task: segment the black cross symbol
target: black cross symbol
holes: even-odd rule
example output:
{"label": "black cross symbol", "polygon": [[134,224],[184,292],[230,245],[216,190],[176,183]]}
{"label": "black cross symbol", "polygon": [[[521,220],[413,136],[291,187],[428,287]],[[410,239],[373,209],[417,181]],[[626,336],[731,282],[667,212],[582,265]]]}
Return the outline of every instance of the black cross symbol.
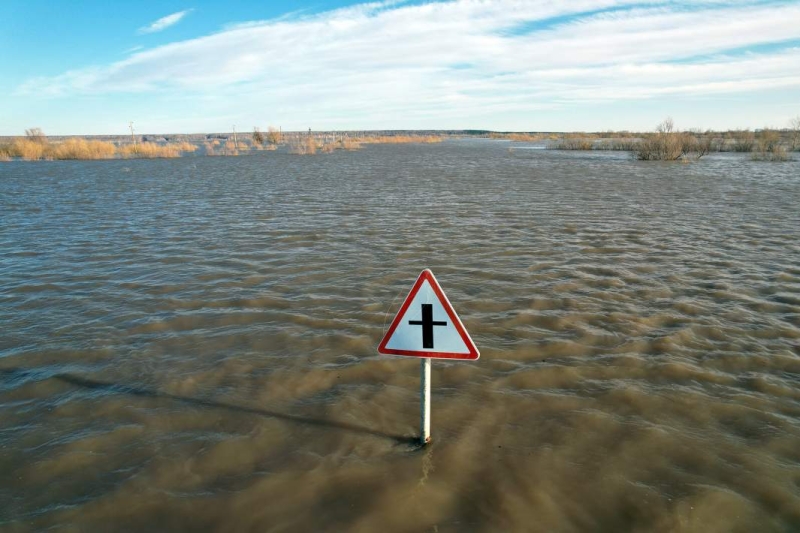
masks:
{"label": "black cross symbol", "polygon": [[446,326],[448,322],[440,321],[434,321],[433,318],[432,304],[421,304],[422,308],[422,321],[409,320],[410,325],[422,325],[423,348],[434,349],[434,343],[433,338],[434,326]]}

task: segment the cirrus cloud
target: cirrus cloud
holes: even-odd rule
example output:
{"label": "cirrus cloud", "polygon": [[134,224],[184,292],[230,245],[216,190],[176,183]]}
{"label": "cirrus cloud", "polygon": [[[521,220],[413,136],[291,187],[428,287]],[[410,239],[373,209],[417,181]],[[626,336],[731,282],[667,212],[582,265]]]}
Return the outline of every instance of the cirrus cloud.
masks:
{"label": "cirrus cloud", "polygon": [[176,24],[192,11],[192,9],[186,9],[160,18],[146,26],[139,28],[138,33],[143,34],[160,32],[171,26]]}

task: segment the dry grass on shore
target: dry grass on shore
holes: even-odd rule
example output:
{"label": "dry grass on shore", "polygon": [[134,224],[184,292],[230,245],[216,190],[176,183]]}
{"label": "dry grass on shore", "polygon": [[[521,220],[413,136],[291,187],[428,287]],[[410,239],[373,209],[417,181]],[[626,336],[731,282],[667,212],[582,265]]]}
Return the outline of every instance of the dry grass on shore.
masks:
{"label": "dry grass on shore", "polygon": [[19,138],[14,140],[13,140],[10,146],[10,152],[13,157],[17,157],[29,161],[43,159],[45,151],[46,145],[37,141],[30,140],[30,139]]}
{"label": "dry grass on shore", "polygon": [[95,160],[121,158],[165,158],[178,157],[184,153],[193,152],[198,149],[196,145],[186,142],[161,144],[146,142],[118,146],[111,142],[78,138],[69,138],[59,142],[50,142],[40,130],[35,129],[27,131],[28,136],[14,139],[9,143],[0,145],[0,160],[9,161],[15,158],[27,161],[48,160]]}
{"label": "dry grass on shore", "polygon": [[[203,149],[201,153],[208,156],[233,156],[264,150],[282,150],[292,154],[309,155],[339,151],[356,151],[368,144],[387,144],[440,143],[447,136],[422,134],[383,134],[335,132],[306,133],[300,132],[282,133],[271,125],[265,136],[255,127],[252,139],[244,136],[235,141],[230,137],[215,135],[202,144],[187,142],[183,136],[170,142],[163,138],[156,142],[125,143],[73,138],[53,142],[38,128],[26,129],[24,137],[13,138],[0,145],[0,161],[21,160],[80,160],[130,158],[174,158]],[[484,133],[479,136],[518,142],[547,142],[546,148],[557,150],[605,150],[628,151],[637,159],[645,161],[697,160],[711,152],[734,152],[749,153],[754,161],[791,161],[791,152],[800,150],[800,116],[789,121],[789,127],[781,129],[713,131],[688,130],[680,131],[675,129],[671,119],[664,120],[652,133],[633,133],[629,131],[611,131],[588,133]]]}
{"label": "dry grass on shore", "polygon": [[9,161],[12,159],[12,155],[10,147],[10,145],[6,144],[0,144],[0,161]]}
{"label": "dry grass on shore", "polygon": [[51,151],[53,159],[66,160],[86,160],[109,159],[114,158],[118,149],[113,143],[95,140],[75,139],[68,139],[62,143],[53,145]]}
{"label": "dry grass on shore", "polygon": [[7,161],[13,158],[17,158],[28,161],[43,160],[85,160],[110,159],[115,157],[118,148],[112,143],[94,140],[88,140],[77,138],[69,139],[57,144],[26,138],[16,138],[8,145],[0,146],[0,158]]}

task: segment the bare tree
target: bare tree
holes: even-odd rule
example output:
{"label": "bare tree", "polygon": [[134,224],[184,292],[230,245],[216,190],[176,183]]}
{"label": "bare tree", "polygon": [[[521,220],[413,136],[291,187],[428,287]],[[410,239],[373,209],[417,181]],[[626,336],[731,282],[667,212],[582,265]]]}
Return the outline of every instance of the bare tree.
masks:
{"label": "bare tree", "polygon": [[796,151],[800,150],[800,114],[798,116],[790,120],[791,146],[791,151]]}
{"label": "bare tree", "polygon": [[281,137],[279,130],[273,126],[268,126],[268,132],[266,138],[267,142],[271,145],[276,145],[280,143]]}
{"label": "bare tree", "polygon": [[671,133],[674,128],[674,122],[671,117],[667,117],[665,120],[656,126],[656,131],[659,133]]}
{"label": "bare tree", "polygon": [[40,144],[47,144],[47,138],[42,129],[37,127],[34,128],[26,129],[25,132],[26,137],[30,140],[36,142]]}
{"label": "bare tree", "polygon": [[254,130],[252,135],[252,139],[254,144],[259,146],[263,145],[265,138],[264,140],[264,135],[260,131],[258,127],[254,127]]}

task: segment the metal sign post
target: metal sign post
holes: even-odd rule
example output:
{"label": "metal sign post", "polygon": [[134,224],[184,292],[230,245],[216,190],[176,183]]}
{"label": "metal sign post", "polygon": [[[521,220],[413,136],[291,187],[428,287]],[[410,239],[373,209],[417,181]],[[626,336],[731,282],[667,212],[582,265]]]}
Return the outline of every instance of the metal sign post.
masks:
{"label": "metal sign post", "polygon": [[420,401],[421,421],[420,425],[421,445],[430,442],[430,430],[431,358],[466,360],[477,360],[480,354],[432,272],[426,268],[419,276],[384,336],[378,348],[380,354],[422,357],[421,366]]}
{"label": "metal sign post", "polygon": [[423,358],[421,362],[420,405],[421,414],[420,435],[420,443],[424,445],[430,442],[430,407],[431,385],[431,358]]}

